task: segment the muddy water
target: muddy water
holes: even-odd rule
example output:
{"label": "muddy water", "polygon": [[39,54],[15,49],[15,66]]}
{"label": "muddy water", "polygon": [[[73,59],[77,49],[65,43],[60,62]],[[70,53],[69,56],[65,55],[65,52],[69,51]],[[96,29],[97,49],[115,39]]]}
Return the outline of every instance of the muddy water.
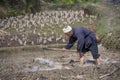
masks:
{"label": "muddy water", "polygon": [[[7,68],[12,67],[16,69],[12,69],[18,71],[31,72],[42,71],[55,70],[70,69],[74,68],[73,66],[85,67],[89,66],[93,66],[95,65],[95,61],[91,56],[88,52],[88,54],[85,58],[84,65],[80,66],[82,65],[79,65],[79,60],[76,58],[79,57],[75,54],[70,54],[69,52],[69,56],[67,52],[67,54],[61,54],[61,52],[59,52],[56,54],[57,53],[53,51],[52,53],[54,54],[49,54],[49,50],[48,53],[46,51],[46,55],[47,57],[44,56],[42,52],[22,52],[18,53],[20,52],[14,53],[16,52],[11,53],[7,52],[8,53],[1,53],[0,59],[1,63],[1,65],[10,66]],[[116,58],[116,60],[114,59],[109,58],[111,57],[105,56],[102,58],[101,59],[101,65],[112,63],[120,63],[117,60]],[[72,68],[71,66],[72,64]]]}
{"label": "muddy water", "polygon": [[[58,80],[62,79],[69,80],[99,80],[94,78],[98,75],[100,76],[105,74],[108,73],[116,68],[116,64],[118,67],[120,63],[120,57],[119,59],[120,54],[118,53],[111,53],[101,48],[100,47],[101,59],[101,65],[98,65],[97,71],[94,70],[96,70],[95,59],[94,61],[90,53],[87,53],[85,54],[85,58],[84,65],[79,65],[79,59],[76,53],[68,52],[63,52],[65,53],[58,51],[45,51],[45,56],[42,51],[25,51],[5,52],[1,52],[0,55],[0,80],[37,80],[35,79],[42,80]],[[117,71],[116,75],[119,75],[119,69],[118,72]],[[113,79],[109,78],[112,80],[116,80],[118,79]],[[104,79],[102,80],[106,80],[108,79]],[[115,67],[114,65],[115,63]],[[108,75],[107,77],[109,77]]]}
{"label": "muddy water", "polygon": [[[34,62],[40,62],[38,63],[39,65],[38,66],[34,65],[30,67],[31,66],[29,66],[25,68],[24,67],[24,71],[27,71],[25,72],[30,71],[34,72],[37,71],[45,71],[59,69],[71,69],[69,67],[61,66],[63,65],[58,62],[55,62],[48,59],[42,58],[36,58],[35,57]],[[41,65],[41,66],[40,67],[40,65]]]}
{"label": "muddy water", "polygon": [[[35,58],[34,61],[38,61],[39,63],[38,64],[43,66],[40,66],[32,65],[25,68],[23,70],[27,72],[29,71],[33,72],[38,71],[44,71],[53,70],[57,70],[60,69],[58,70],[65,69],[72,69],[68,66],[64,66],[61,64],[66,64],[64,63],[69,64],[71,64],[66,62],[63,63],[55,62],[48,59],[42,58]],[[94,65],[95,66],[96,65],[95,60],[91,59],[87,60],[83,63],[85,64],[79,67],[82,67],[93,66]],[[101,59],[101,65],[112,63],[118,63],[118,61],[112,60],[111,61],[108,57],[107,59]],[[73,60],[73,62],[74,62],[74,61]],[[78,64],[79,64],[79,63],[78,62]]]}

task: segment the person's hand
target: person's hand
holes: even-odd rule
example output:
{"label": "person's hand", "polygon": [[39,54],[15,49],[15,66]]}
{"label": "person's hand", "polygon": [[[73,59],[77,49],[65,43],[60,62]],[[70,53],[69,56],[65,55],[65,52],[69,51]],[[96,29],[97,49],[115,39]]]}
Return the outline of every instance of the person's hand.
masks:
{"label": "person's hand", "polygon": [[63,53],[64,52],[68,50],[66,48],[62,48]]}

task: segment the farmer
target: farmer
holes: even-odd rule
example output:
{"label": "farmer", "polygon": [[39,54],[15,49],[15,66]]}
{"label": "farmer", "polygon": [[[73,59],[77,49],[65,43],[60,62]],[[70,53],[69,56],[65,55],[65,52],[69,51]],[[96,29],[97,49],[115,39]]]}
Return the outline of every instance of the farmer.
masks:
{"label": "farmer", "polygon": [[77,46],[77,53],[79,53],[80,60],[80,64],[83,64],[84,62],[83,63],[84,59],[84,54],[89,51],[91,51],[93,57],[96,61],[96,64],[100,64],[100,54],[98,54],[98,50],[96,37],[94,33],[91,31],[83,27],[79,27],[73,28],[69,26],[63,28],[63,32],[69,37],[69,41],[67,45],[63,48],[63,51],[65,51],[71,48],[78,39]]}

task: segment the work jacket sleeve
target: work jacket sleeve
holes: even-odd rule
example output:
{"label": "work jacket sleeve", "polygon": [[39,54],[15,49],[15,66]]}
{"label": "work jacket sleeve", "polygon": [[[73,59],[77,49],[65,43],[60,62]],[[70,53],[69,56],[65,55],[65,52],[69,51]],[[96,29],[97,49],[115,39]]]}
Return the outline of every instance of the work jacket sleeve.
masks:
{"label": "work jacket sleeve", "polygon": [[69,49],[73,46],[77,39],[72,37],[71,38],[70,36],[69,41],[65,47],[67,49]]}

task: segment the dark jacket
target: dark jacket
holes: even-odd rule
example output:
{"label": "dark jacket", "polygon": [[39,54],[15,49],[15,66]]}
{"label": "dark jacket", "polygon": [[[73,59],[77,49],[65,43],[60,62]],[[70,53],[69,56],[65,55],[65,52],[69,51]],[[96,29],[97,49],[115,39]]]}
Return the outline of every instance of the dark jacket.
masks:
{"label": "dark jacket", "polygon": [[66,49],[70,49],[78,39],[77,47],[77,51],[78,51],[82,52],[83,48],[88,49],[92,43],[92,41],[93,39],[96,43],[96,38],[94,33],[86,28],[82,27],[75,27],[77,28],[73,28],[73,35],[69,38],[69,42],[68,43],[65,47]]}

